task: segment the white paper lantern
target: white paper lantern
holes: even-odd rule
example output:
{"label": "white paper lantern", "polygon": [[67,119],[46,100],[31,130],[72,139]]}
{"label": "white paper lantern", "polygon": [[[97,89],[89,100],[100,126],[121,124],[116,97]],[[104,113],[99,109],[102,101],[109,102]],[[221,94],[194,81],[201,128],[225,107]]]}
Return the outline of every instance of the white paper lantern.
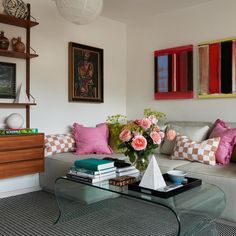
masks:
{"label": "white paper lantern", "polygon": [[55,0],[58,10],[62,16],[64,18],[69,21],[79,25],[83,24],[87,24],[95,20],[96,17],[99,16],[102,10],[103,2],[103,0]]}
{"label": "white paper lantern", "polygon": [[24,123],[24,120],[22,116],[23,115],[21,115],[17,113],[12,113],[12,114],[8,116],[6,120],[6,125],[7,123],[8,128],[15,129],[23,128],[22,127]]}

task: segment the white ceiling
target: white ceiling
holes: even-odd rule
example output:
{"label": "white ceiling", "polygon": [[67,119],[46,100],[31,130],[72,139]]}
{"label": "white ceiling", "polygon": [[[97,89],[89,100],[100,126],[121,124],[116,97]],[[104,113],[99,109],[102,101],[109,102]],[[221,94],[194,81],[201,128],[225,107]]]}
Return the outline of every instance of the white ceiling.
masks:
{"label": "white ceiling", "polygon": [[104,3],[102,15],[111,19],[127,23],[139,17],[143,17],[147,16],[154,15],[166,12],[180,9],[197,5],[208,2],[213,0],[104,0]]}

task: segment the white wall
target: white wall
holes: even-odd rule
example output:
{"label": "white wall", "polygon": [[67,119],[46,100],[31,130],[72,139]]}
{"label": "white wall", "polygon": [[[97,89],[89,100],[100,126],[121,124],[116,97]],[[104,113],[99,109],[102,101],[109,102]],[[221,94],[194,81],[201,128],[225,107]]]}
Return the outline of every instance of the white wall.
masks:
{"label": "white wall", "polygon": [[[76,121],[86,125],[93,125],[106,119],[108,115],[120,113],[126,114],[126,25],[122,23],[100,17],[94,22],[90,24],[81,26],[68,22],[62,18],[56,8],[55,2],[50,0],[30,0],[32,10],[32,14],[40,24],[32,28],[31,33],[31,45],[38,53],[39,57],[31,60],[31,93],[36,99],[38,106],[32,107],[31,118],[31,127],[37,127],[41,132],[50,133],[65,132],[68,126]],[[71,41],[104,49],[104,103],[98,104],[76,102],[72,103],[68,103],[68,42]],[[19,35],[25,38],[24,29],[3,25],[7,37],[11,38]],[[24,66],[24,61],[17,59],[17,84],[24,79],[25,75]],[[1,121],[13,110],[1,110]],[[0,61],[16,61],[11,59],[1,57]]]}
{"label": "white wall", "polygon": [[215,0],[208,3],[193,7],[143,19],[136,21],[128,26],[128,42],[127,46],[128,50],[128,61],[127,68],[128,72],[127,91],[127,113],[130,119],[141,116],[144,108],[149,107],[166,113],[169,120],[174,120],[213,121],[219,117],[228,121],[235,121],[236,113],[236,99],[225,99],[203,100],[194,99],[188,100],[154,100],[154,62],[153,53],[155,50],[178,46],[188,44],[195,44],[194,59],[194,89],[196,95],[197,87],[197,56],[196,45],[202,41],[219,39],[232,36],[236,36],[236,13],[235,15],[236,4],[236,0]]}
{"label": "white wall", "polygon": [[[31,108],[31,127],[38,127],[40,132],[51,133],[62,133],[67,131],[69,126],[75,121],[87,125],[94,125],[97,123],[105,121],[108,115],[117,114],[117,113],[126,114],[126,76],[127,78],[126,61],[126,25],[115,21],[100,17],[94,22],[88,25],[78,26],[63,19],[59,14],[53,1],[49,0],[29,0],[32,10],[32,15],[39,21],[39,26],[32,28],[31,33],[31,45],[38,53],[39,57],[31,60],[31,93],[36,98],[37,106]],[[84,103],[68,103],[68,42],[71,41],[104,49],[104,103],[100,104]],[[11,191],[15,189],[31,187],[39,185],[37,175],[33,175],[13,179],[0,181],[0,192]],[[0,57],[0,61],[5,61],[17,63],[17,84],[25,80],[25,61]],[[1,28],[5,31],[6,36],[10,38],[20,35],[25,43],[25,30],[20,28],[1,24]],[[24,115],[24,109],[1,109],[0,116],[0,123],[3,125],[5,117],[13,112],[20,112]]]}

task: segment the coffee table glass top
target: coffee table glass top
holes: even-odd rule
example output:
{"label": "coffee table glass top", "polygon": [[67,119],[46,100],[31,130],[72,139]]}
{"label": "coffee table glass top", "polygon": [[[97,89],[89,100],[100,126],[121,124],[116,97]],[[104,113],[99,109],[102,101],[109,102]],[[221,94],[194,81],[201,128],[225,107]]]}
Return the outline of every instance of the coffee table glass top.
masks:
{"label": "coffee table glass top", "polygon": [[108,199],[119,197],[127,197],[127,198],[140,201],[144,203],[157,205],[166,208],[175,215],[177,224],[179,225],[179,230],[178,235],[182,235],[182,229],[187,225],[183,225],[183,216],[192,215],[197,215],[205,219],[200,221],[210,225],[214,220],[220,216],[225,207],[226,201],[224,192],[221,189],[214,185],[203,182],[201,186],[200,186],[166,199],[139,192],[128,190],[128,186],[119,187],[111,185],[106,181],[93,184],[79,180],[75,180],[65,177],[61,177],[56,180],[55,187],[55,192],[60,212],[59,220],[63,215],[68,203],[65,199],[82,204],[90,205],[96,203],[103,202]]}

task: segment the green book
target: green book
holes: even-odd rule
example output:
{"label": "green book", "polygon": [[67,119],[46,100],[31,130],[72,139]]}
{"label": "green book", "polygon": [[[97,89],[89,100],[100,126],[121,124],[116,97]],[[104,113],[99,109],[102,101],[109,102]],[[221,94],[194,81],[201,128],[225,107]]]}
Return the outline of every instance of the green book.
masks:
{"label": "green book", "polygon": [[77,168],[81,168],[95,171],[102,170],[109,168],[115,167],[114,166],[114,161],[108,160],[104,160],[92,158],[88,158],[88,159],[81,160],[77,160],[74,162],[74,166]]}
{"label": "green book", "polygon": [[9,135],[24,134],[34,134],[38,133],[38,129],[36,128],[30,128],[26,129],[8,129],[0,130],[0,135]]}

